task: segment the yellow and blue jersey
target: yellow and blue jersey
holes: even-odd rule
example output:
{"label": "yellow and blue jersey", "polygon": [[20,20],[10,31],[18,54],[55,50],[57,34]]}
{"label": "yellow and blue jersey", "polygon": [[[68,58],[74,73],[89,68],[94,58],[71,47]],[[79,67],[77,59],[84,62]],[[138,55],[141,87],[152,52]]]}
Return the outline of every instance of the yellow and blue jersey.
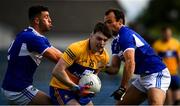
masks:
{"label": "yellow and blue jersey", "polygon": [[[67,73],[70,78],[74,83],[78,84],[80,77],[87,73],[98,73],[98,71],[104,68],[108,64],[109,60],[109,56],[106,50],[104,48],[104,50],[101,54],[97,53],[93,53],[89,46],[89,39],[85,40],[84,40],[77,42],[76,42],[70,45],[65,51],[62,56],[63,60],[71,67],[68,67],[68,70],[66,70]],[[53,76],[50,82],[50,86],[52,86],[58,88],[65,89],[69,89],[68,87],[64,85],[61,81],[59,81],[54,77]]]}
{"label": "yellow and blue jersey", "polygon": [[167,42],[163,42],[162,40],[158,40],[154,43],[153,47],[158,54],[158,55],[162,57],[163,61],[166,65],[169,70],[171,75],[175,75],[178,74],[178,56],[180,52],[180,45],[179,41],[174,38],[172,38]]}

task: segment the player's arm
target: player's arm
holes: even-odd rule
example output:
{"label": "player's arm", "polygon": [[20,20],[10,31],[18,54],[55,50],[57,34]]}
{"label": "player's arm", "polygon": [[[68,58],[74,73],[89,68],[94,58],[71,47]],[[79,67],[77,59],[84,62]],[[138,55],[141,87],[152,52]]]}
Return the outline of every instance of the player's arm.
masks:
{"label": "player's arm", "polygon": [[36,52],[40,54],[44,57],[56,63],[57,63],[61,55],[61,51],[60,51],[52,46],[51,45],[48,40],[44,37],[36,36],[31,36],[33,37],[29,37],[27,40],[27,47],[30,52]]}
{"label": "player's arm", "polygon": [[123,74],[121,82],[121,87],[127,89],[129,81],[132,77],[135,69],[135,56],[134,58],[135,53],[135,49],[133,48],[129,48],[127,49],[126,49],[123,55],[124,55],[125,62],[124,71],[123,69]]}
{"label": "player's arm", "polygon": [[121,61],[118,55],[113,55],[112,58],[111,64],[106,66],[105,71],[107,74],[117,74],[119,71],[121,63]]}
{"label": "player's arm", "polygon": [[76,59],[77,58],[78,58],[81,52],[81,50],[79,50],[79,45],[75,44],[71,44],[65,51],[62,55],[62,56],[56,65],[52,72],[52,75],[58,79],[58,80],[62,82],[67,86],[70,88],[74,87],[75,86],[77,85],[71,81],[71,80],[67,74],[66,72],[67,68],[73,64]]}
{"label": "player's arm", "polygon": [[53,63],[57,63],[61,56],[62,52],[55,48],[55,47],[52,46],[48,48],[47,49],[43,54],[43,57],[47,58],[49,60],[55,62]]}
{"label": "player's arm", "polygon": [[58,80],[62,82],[66,85],[71,88],[77,85],[71,81],[65,70],[70,66],[62,59],[64,58],[61,58],[56,65],[52,72],[52,75],[58,79]]}

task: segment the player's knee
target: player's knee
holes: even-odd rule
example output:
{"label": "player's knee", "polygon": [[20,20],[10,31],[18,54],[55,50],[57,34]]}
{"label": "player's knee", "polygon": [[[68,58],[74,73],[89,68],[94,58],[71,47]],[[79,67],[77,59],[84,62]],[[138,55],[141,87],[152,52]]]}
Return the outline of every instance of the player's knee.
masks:
{"label": "player's knee", "polygon": [[164,104],[163,100],[160,100],[152,98],[153,99],[149,99],[148,101],[149,105],[163,105]]}

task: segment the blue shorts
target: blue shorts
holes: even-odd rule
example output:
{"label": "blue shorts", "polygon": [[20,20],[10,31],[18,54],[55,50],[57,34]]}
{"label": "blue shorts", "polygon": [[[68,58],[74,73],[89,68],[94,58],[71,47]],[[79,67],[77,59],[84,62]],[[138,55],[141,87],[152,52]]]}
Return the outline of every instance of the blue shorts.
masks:
{"label": "blue shorts", "polygon": [[91,100],[91,98],[89,97],[81,97],[76,94],[75,94],[71,91],[57,88],[50,86],[49,92],[50,92],[51,99],[54,105],[66,105],[69,101],[73,99],[77,100],[77,101],[80,105],[84,105],[88,104]]}
{"label": "blue shorts", "polygon": [[171,77],[171,81],[169,89],[170,87],[172,90],[176,90],[180,88],[180,77],[178,75],[174,75],[172,76]]}

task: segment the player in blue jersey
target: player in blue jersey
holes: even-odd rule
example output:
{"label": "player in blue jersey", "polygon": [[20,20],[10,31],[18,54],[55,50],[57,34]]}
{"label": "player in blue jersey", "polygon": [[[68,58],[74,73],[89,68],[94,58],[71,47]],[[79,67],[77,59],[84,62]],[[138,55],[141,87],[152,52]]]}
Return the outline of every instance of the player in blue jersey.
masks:
{"label": "player in blue jersey", "polygon": [[[149,105],[163,105],[166,96],[166,92],[169,86],[170,82],[170,75],[168,70],[161,60],[161,58],[156,55],[154,51],[146,41],[137,33],[126,26],[123,24],[125,24],[125,20],[124,13],[116,9],[110,9],[105,12],[105,14],[104,21],[108,27],[112,30],[115,36],[115,37],[112,43],[112,54],[113,54],[111,66],[107,67],[107,69],[117,71],[119,70],[121,60],[122,61],[124,61],[124,67],[123,74],[120,87],[111,95],[117,100],[117,104],[130,105],[130,104],[137,105],[141,103],[147,98],[148,100]],[[133,73],[138,75],[140,76],[136,78],[136,80],[132,82],[131,86],[128,86],[129,81],[132,77]]]}
{"label": "player in blue jersey", "polygon": [[15,40],[14,40],[9,48],[8,53],[8,64],[7,71],[4,78],[2,86],[2,92],[5,96],[10,102],[12,104],[26,105],[29,104],[50,104],[51,102],[50,97],[43,92],[39,90],[33,86],[33,76],[37,68],[41,61],[41,58],[44,57],[55,63],[59,60],[61,52],[57,49],[52,46],[51,45],[46,37],[44,36],[45,32],[49,31],[50,30],[52,26],[52,22],[50,17],[48,8],[43,6],[33,6],[29,8],[29,18],[30,26],[26,28],[18,34],[16,36]]}

